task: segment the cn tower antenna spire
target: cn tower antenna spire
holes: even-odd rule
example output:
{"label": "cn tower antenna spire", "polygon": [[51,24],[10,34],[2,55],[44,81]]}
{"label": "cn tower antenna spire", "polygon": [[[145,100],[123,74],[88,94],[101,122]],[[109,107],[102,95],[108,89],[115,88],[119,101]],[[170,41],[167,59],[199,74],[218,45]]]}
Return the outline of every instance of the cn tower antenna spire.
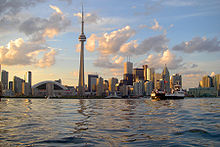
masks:
{"label": "cn tower antenna spire", "polygon": [[81,30],[82,28],[81,33],[84,34],[84,15],[83,6],[83,2],[82,4],[82,22],[81,20],[82,25]]}

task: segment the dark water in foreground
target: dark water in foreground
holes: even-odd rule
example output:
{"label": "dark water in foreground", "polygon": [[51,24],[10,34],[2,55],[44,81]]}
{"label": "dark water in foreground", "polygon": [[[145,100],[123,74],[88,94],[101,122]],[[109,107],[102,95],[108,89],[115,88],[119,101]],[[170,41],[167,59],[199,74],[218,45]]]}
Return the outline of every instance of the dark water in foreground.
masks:
{"label": "dark water in foreground", "polygon": [[152,101],[149,99],[125,99],[91,100],[65,99],[61,100],[55,99],[3,99],[0,103],[0,146],[27,146],[31,145],[36,146],[220,146],[220,99],[216,98],[210,98],[194,99],[188,98],[181,100]]}

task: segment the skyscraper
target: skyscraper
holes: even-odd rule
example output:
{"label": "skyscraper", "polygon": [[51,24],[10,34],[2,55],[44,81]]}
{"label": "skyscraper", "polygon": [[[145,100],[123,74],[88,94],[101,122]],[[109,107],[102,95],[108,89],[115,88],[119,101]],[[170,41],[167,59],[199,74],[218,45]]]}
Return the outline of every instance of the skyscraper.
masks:
{"label": "skyscraper", "polygon": [[173,74],[171,77],[170,82],[170,88],[173,89],[175,88],[175,85],[179,85],[181,89],[182,87],[182,79],[181,75],[177,74]]}
{"label": "skyscraper", "polygon": [[134,82],[136,82],[140,80],[144,80],[144,69],[142,68],[134,68],[133,70],[133,74]]}
{"label": "skyscraper", "polygon": [[134,63],[129,62],[125,62],[124,65],[124,74],[132,74],[133,64]]}
{"label": "skyscraper", "polygon": [[8,72],[4,70],[2,70],[1,74],[2,72],[1,76],[2,88],[4,90],[8,89]]}
{"label": "skyscraper", "polygon": [[88,91],[91,92],[95,92],[94,88],[92,88],[96,86],[96,81],[98,77],[98,75],[96,75],[88,74]]}
{"label": "skyscraper", "polygon": [[148,67],[148,65],[143,65],[144,73],[144,78],[145,82],[147,79],[148,71],[147,73]]}
{"label": "skyscraper", "polygon": [[26,72],[25,77],[25,82],[27,83],[26,86],[26,93],[25,91],[26,95],[30,95],[28,96],[32,95],[32,88],[31,90],[32,84],[32,75],[31,71],[27,71],[29,72]]}
{"label": "skyscraper", "polygon": [[111,92],[115,92],[116,91],[115,86],[118,82],[118,79],[113,77],[110,79],[109,80],[109,91]]}
{"label": "skyscraper", "polygon": [[84,19],[83,8],[83,4],[82,7],[82,14],[81,29],[81,35],[79,36],[79,40],[81,43],[80,58],[80,62],[79,77],[78,93],[79,96],[83,96],[85,94],[85,90],[84,75],[84,43],[86,40],[86,36],[84,34]]}
{"label": "skyscraper", "polygon": [[213,79],[209,76],[207,75],[202,77],[202,81],[200,82],[200,86],[203,88],[208,88],[213,87]]}
{"label": "skyscraper", "polygon": [[96,96],[102,96],[104,91],[103,83],[103,79],[104,78],[100,77],[96,79],[98,80],[97,81],[96,86],[97,84]]}
{"label": "skyscraper", "polygon": [[22,93],[22,84],[24,81],[24,80],[16,76],[14,76],[13,83],[13,91],[14,91],[16,95],[21,95]]}
{"label": "skyscraper", "polygon": [[170,92],[170,77],[168,69],[165,63],[165,66],[161,75],[162,79],[164,82],[164,89],[166,92]]}

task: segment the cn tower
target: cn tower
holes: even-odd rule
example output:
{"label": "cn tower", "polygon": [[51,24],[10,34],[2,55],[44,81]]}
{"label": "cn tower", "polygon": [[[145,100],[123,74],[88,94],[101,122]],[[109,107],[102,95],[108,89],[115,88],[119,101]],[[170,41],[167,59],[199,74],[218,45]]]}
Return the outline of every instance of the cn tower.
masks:
{"label": "cn tower", "polygon": [[80,62],[79,77],[78,92],[77,91],[78,96],[84,96],[85,92],[84,74],[84,43],[86,40],[86,36],[84,34],[84,19],[83,8],[83,4],[82,7],[82,14],[81,29],[81,35],[79,36],[79,40],[81,43],[80,58]]}

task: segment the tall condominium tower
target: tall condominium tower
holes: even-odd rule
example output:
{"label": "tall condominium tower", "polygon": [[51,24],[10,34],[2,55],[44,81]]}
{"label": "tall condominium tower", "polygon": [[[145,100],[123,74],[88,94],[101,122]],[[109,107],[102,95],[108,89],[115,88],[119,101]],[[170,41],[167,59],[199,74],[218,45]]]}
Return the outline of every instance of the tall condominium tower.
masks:
{"label": "tall condominium tower", "polygon": [[3,90],[8,89],[8,72],[4,70],[2,70],[1,74],[2,72],[1,77],[2,86],[4,86],[2,88]]}
{"label": "tall condominium tower", "polygon": [[166,92],[170,92],[170,77],[169,72],[166,65],[165,66],[161,75],[162,79],[164,82],[164,89]]}
{"label": "tall condominium tower", "polygon": [[83,96],[85,94],[85,90],[84,75],[84,42],[86,41],[86,37],[84,33],[84,19],[83,8],[83,4],[82,6],[82,14],[81,29],[81,35],[79,36],[79,40],[81,43],[80,58],[80,62],[79,77],[78,92],[78,94],[79,96]]}
{"label": "tall condominium tower", "polygon": [[29,72],[26,72],[25,77],[25,81],[27,84],[26,88],[27,86],[26,91],[25,93],[30,96],[31,94],[32,96],[32,88],[31,90],[32,84],[32,75],[31,71],[27,71]]}

